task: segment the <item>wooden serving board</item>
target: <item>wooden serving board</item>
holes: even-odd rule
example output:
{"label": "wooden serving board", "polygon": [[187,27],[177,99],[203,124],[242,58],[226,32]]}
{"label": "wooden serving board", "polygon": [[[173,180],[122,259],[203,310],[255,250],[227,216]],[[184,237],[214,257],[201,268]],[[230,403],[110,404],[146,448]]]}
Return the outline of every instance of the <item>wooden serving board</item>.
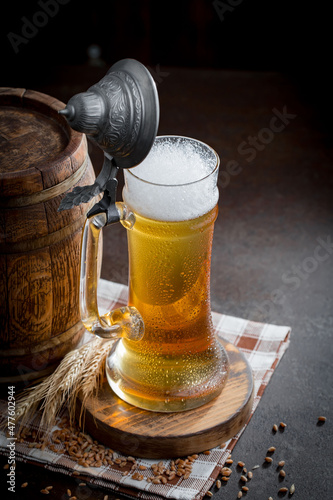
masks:
{"label": "wooden serving board", "polygon": [[[101,443],[125,454],[148,458],[175,457],[201,452],[217,446],[231,438],[247,423],[252,410],[254,386],[251,369],[243,354],[231,343],[221,339],[222,344],[228,353],[230,364],[230,372],[225,386],[221,394],[213,400],[198,408],[182,412],[164,413],[146,411],[126,403],[115,395],[106,381],[97,396],[90,398],[85,404],[85,419],[84,426],[85,430]],[[77,413],[79,415],[83,403],[78,398]]]}

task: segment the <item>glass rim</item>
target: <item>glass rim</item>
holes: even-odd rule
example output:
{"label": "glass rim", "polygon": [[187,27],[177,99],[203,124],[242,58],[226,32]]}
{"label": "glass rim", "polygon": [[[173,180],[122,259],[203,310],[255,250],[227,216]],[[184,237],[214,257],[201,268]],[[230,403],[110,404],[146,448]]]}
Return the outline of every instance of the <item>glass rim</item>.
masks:
{"label": "glass rim", "polygon": [[132,172],[135,167],[124,169],[124,173],[128,173],[140,181],[153,186],[166,187],[170,188],[173,187],[179,187],[186,186],[198,183],[203,181],[208,178],[215,173],[218,169],[220,165],[220,160],[219,156],[216,151],[212,147],[200,140],[193,138],[185,136],[177,135],[161,135],[155,137],[154,144],[157,139],[161,139],[174,138],[185,139],[196,142],[196,143],[200,144],[212,152],[216,160],[214,168],[208,174],[201,178],[194,181],[187,182],[185,183],[169,184],[152,182],[144,179]]}

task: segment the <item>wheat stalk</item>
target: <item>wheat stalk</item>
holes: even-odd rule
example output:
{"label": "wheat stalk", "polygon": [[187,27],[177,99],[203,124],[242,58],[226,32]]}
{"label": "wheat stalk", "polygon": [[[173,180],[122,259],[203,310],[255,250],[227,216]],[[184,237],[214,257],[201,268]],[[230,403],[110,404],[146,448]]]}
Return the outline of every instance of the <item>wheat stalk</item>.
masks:
{"label": "wheat stalk", "polygon": [[87,344],[78,349],[67,354],[53,374],[49,378],[48,388],[41,406],[42,414],[40,423],[40,427],[51,428],[55,422],[57,416],[66,401],[71,403],[72,399],[76,397],[77,393],[76,387],[85,364],[86,359],[93,347],[92,345]]}
{"label": "wheat stalk", "polygon": [[47,391],[48,383],[48,378],[46,379],[37,386],[27,389],[17,397],[16,412],[15,417],[17,421],[21,420],[19,430],[23,427],[31,415],[35,413],[41,400],[44,398]]}
{"label": "wheat stalk", "polygon": [[[58,415],[64,405],[68,406],[70,419],[70,423],[74,422],[76,400],[78,393],[82,388],[84,400],[97,390],[104,373],[104,363],[112,341],[105,341],[100,339],[96,339],[69,353],[65,356],[55,371],[40,384],[32,388],[25,390],[19,397],[17,401],[16,415],[17,420],[21,419],[20,428],[22,428],[29,419],[35,412],[39,404],[42,412],[39,429],[43,428],[47,431],[51,429],[55,423]],[[80,419],[83,411],[83,406],[82,404]]]}
{"label": "wheat stalk", "polygon": [[80,386],[80,390],[82,394],[82,403],[80,415],[79,420],[79,424],[81,427],[81,420],[86,401],[92,394],[97,392],[103,380],[105,372],[105,361],[106,357],[109,352],[110,348],[110,342],[105,342],[101,341],[98,347],[97,345],[95,355],[90,357],[87,361],[85,371],[82,378]]}

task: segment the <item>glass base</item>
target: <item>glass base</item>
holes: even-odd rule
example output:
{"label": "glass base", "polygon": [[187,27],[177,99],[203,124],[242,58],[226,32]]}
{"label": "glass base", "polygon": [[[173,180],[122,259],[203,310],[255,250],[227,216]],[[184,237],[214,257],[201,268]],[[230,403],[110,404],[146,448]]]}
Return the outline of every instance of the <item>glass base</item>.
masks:
{"label": "glass base", "polygon": [[180,362],[179,358],[163,357],[155,362],[153,369],[142,356],[136,355],[130,348],[131,343],[121,339],[115,343],[106,360],[106,372],[108,383],[116,395],[128,403],[146,410],[160,412],[178,412],[193,409],[203,405],[220,394],[226,382],[229,371],[229,361],[226,352],[217,340],[214,347],[201,354],[188,356]]}

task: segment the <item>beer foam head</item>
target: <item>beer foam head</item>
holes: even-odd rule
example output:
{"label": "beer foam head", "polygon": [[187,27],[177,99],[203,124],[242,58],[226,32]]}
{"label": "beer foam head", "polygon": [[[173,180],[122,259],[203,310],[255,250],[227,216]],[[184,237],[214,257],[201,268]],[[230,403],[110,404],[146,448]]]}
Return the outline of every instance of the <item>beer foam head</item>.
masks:
{"label": "beer foam head", "polygon": [[211,210],[216,204],[218,200],[217,180],[219,159],[214,150],[202,142],[188,138],[173,136],[157,137],[150,152],[143,162],[137,166],[128,170],[124,170],[125,182],[123,193],[123,198],[126,204],[134,211],[146,217],[166,221],[176,221],[192,219],[204,214]]}

